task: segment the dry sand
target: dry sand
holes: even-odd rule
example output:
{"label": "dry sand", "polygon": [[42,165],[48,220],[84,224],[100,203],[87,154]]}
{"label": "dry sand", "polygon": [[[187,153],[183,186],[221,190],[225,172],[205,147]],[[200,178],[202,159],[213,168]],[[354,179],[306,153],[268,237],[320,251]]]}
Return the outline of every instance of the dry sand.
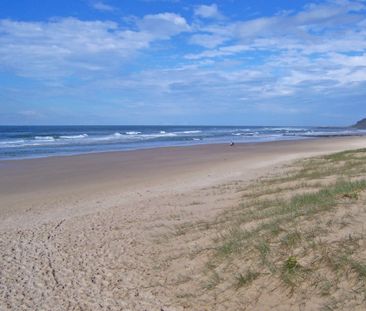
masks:
{"label": "dry sand", "polygon": [[[194,240],[184,241],[177,232],[178,226],[210,219],[239,201],[239,195],[231,185],[245,185],[255,178],[279,169],[283,164],[296,159],[350,149],[366,147],[366,139],[359,137],[339,138],[238,145],[232,147],[225,145],[213,145],[177,148],[163,148],[139,151],[121,152],[0,162],[0,310],[194,310],[175,298],[180,295],[177,284],[184,282],[184,277],[199,266],[204,264],[204,256],[191,260],[190,253],[201,246]],[[207,308],[198,310],[222,310],[207,296]]]}

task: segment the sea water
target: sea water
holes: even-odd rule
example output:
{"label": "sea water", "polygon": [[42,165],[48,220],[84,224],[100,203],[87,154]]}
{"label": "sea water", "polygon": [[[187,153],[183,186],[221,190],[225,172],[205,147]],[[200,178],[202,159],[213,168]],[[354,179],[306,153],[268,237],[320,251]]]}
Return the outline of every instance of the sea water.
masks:
{"label": "sea water", "polygon": [[110,151],[121,151],[171,146],[184,146],[201,144],[228,143],[232,141],[236,143],[251,143],[284,140],[294,140],[321,137],[366,135],[366,131],[349,128],[325,127],[297,127],[263,126],[0,126],[0,159],[15,159],[77,154]]}

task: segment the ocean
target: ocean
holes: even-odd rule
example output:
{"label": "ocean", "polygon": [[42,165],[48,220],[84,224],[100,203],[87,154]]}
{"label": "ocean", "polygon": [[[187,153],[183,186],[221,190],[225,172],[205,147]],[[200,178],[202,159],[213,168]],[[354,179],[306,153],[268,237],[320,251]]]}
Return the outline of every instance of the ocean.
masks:
{"label": "ocean", "polygon": [[327,127],[291,127],[269,126],[0,126],[0,159],[16,159],[68,155],[109,151],[122,151],[161,147],[221,143],[252,143],[282,140],[294,140],[321,137],[344,136],[355,136],[366,135],[366,131],[349,128]]}

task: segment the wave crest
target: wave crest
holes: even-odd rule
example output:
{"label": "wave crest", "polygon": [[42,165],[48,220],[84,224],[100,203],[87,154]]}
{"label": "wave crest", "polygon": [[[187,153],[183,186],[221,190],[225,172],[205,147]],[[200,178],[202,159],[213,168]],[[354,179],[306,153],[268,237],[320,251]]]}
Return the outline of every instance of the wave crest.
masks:
{"label": "wave crest", "polygon": [[35,136],[34,138],[35,140],[46,141],[55,141],[55,138],[52,136]]}
{"label": "wave crest", "polygon": [[81,134],[79,135],[66,135],[60,136],[60,139],[80,139],[88,137],[88,134]]}

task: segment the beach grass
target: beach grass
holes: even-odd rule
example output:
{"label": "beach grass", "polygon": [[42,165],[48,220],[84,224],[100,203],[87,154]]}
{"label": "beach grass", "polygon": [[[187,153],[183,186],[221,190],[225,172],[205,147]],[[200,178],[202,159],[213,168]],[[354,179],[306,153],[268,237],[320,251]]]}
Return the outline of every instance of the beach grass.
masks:
{"label": "beach grass", "polygon": [[[224,288],[228,291],[249,291],[253,283],[268,292],[282,289],[292,295],[315,295],[322,303],[322,308],[332,310],[347,308],[351,309],[366,302],[366,254],[361,246],[365,244],[365,233],[361,222],[366,219],[366,149],[349,151],[298,161],[284,169],[284,173],[262,178],[249,186],[240,188],[241,202],[236,206],[220,214],[215,221],[206,226],[212,236],[213,245],[209,249],[205,275],[208,277],[204,290],[213,291],[217,295]],[[337,286],[342,282],[342,287]]]}

